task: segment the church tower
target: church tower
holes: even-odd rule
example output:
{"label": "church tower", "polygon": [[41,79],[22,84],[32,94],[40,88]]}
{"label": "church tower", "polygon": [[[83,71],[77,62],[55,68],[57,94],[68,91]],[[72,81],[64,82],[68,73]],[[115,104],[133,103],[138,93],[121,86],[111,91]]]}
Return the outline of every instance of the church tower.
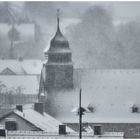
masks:
{"label": "church tower", "polygon": [[48,51],[44,53],[46,54],[45,55],[48,59],[48,60],[45,66],[46,70],[46,78],[45,86],[48,92],[50,91],[57,90],[69,89],[73,88],[73,68],[72,57],[72,53],[69,47],[69,44],[67,40],[63,35],[60,29],[59,24],[60,19],[59,18],[59,11],[58,9],[57,22],[57,30],[55,35],[52,39],[50,43],[50,47]]}

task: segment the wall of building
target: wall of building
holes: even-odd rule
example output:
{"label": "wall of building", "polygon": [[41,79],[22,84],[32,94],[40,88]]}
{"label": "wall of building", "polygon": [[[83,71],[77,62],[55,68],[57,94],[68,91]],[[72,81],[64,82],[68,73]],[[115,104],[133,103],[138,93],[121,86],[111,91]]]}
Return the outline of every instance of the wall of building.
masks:
{"label": "wall of building", "polygon": [[[98,125],[102,125],[102,131],[105,132],[124,132],[124,138],[140,138],[140,123],[102,123],[98,124],[100,123],[96,123],[92,124],[94,123],[89,123],[89,124],[93,129],[93,126]],[[66,124],[71,128],[77,131],[79,131],[79,124],[73,123],[69,124],[71,123]],[[84,127],[84,124],[83,125]]]}
{"label": "wall of building", "polygon": [[58,65],[60,64],[52,65],[54,64],[48,64],[50,65],[46,65],[46,86],[49,92],[50,89],[52,91],[54,89],[65,89],[72,88],[73,86],[73,65],[71,64],[66,64],[62,65],[64,64],[60,65],[62,64]]}

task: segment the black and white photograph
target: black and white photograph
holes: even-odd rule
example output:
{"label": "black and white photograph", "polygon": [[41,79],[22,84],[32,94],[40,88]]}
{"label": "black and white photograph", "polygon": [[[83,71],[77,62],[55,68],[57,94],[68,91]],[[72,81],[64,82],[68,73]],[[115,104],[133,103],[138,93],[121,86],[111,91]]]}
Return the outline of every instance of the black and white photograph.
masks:
{"label": "black and white photograph", "polygon": [[0,139],[140,139],[140,1],[0,1]]}

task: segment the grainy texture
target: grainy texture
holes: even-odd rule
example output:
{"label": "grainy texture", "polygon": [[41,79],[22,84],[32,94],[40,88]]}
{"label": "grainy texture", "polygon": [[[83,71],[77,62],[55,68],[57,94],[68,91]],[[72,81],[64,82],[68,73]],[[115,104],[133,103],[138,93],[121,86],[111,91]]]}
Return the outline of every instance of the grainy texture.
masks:
{"label": "grainy texture", "polygon": [[[89,124],[92,128],[96,125],[102,125],[102,132],[124,132],[124,138],[140,138],[140,123],[130,123],[132,124],[128,123],[99,123],[101,124],[97,123],[89,123]],[[68,126],[76,131],[80,130],[79,129],[79,124],[73,123],[67,123]],[[84,122],[83,125],[84,127]]]}

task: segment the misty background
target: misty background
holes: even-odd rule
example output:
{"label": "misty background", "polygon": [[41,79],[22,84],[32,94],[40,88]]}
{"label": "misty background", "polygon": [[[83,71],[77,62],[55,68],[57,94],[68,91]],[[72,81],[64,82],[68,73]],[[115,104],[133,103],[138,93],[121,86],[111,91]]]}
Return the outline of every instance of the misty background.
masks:
{"label": "misty background", "polygon": [[[44,59],[43,49],[49,46],[49,42],[51,38],[52,38],[56,31],[56,9],[60,7],[60,22],[61,30],[69,42],[70,46],[72,50],[73,60],[75,67],[79,67],[92,68],[103,68],[107,69],[114,68],[140,68],[140,2],[0,2],[0,9],[4,9],[4,4],[7,3],[10,10],[17,18],[25,18],[31,21],[33,21],[38,25],[39,35],[38,42],[30,45],[22,45],[18,52],[18,56],[22,55],[23,59]],[[9,51],[3,44],[3,38],[0,33],[0,45],[1,55],[5,53],[5,58]],[[4,11],[1,15],[6,17],[7,15]],[[16,49],[18,50],[18,46]]]}

